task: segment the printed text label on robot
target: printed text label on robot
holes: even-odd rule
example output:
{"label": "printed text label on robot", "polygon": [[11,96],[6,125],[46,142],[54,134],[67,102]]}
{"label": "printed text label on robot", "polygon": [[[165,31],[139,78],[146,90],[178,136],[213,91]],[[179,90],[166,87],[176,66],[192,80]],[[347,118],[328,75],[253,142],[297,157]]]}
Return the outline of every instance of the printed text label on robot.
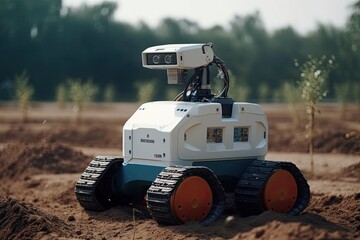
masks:
{"label": "printed text label on robot", "polygon": [[155,140],[151,139],[140,139],[140,142],[143,143],[155,143]]}

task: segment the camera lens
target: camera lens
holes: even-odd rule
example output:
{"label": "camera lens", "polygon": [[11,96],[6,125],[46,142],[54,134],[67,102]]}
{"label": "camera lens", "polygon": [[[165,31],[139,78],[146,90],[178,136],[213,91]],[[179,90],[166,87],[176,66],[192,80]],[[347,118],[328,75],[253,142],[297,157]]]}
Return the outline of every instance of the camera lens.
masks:
{"label": "camera lens", "polygon": [[155,64],[159,64],[160,60],[160,56],[158,55],[154,55],[153,58],[153,63]]}
{"label": "camera lens", "polygon": [[170,64],[172,61],[172,56],[170,55],[166,55],[164,60],[166,64]]}

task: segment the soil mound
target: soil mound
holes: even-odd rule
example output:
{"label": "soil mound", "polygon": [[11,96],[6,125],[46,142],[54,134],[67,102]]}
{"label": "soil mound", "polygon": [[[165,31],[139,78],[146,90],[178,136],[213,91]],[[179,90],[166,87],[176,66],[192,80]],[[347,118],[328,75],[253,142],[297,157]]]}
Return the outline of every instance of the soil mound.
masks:
{"label": "soil mound", "polygon": [[13,143],[5,146],[0,152],[0,178],[5,177],[16,178],[30,176],[34,174],[47,173],[76,173],[84,170],[91,158],[65,145],[54,143],[41,143],[31,144]]}
{"label": "soil mound", "polygon": [[355,164],[354,164],[347,167],[342,170],[341,176],[344,177],[355,178],[359,180],[360,183],[360,162]]}
{"label": "soil mound", "polygon": [[349,239],[345,233],[338,231],[330,232],[326,230],[302,223],[285,223],[277,221],[274,221],[262,226],[254,228],[250,231],[245,233],[241,233],[232,238],[233,240],[250,239],[264,240],[277,239],[297,240],[298,239],[320,240],[325,239],[331,240],[344,239]]}
{"label": "soil mound", "polygon": [[327,130],[320,134],[316,137],[314,145],[315,149],[318,149],[318,152],[325,153],[336,153],[355,154],[360,155],[360,132],[353,130]]}
{"label": "soil mound", "polygon": [[353,238],[360,237],[360,192],[353,195],[348,196],[344,197],[340,195],[330,195],[332,196],[321,194],[313,194],[312,199],[308,208],[309,211],[315,212],[319,214],[327,219],[331,221],[336,222],[340,225],[348,229],[349,233],[353,235]]}
{"label": "soil mound", "polygon": [[[247,239],[253,240],[284,239],[288,240],[297,239],[307,240],[334,239],[353,239],[352,235],[347,232],[345,228],[328,221],[318,214],[306,212],[297,216],[293,216],[267,211],[260,214],[260,215],[243,218],[236,215],[230,215],[223,219],[223,221],[219,220],[212,227],[204,227],[203,232],[197,223],[191,223],[180,226],[170,227],[176,232],[182,232],[186,234],[190,232],[192,236],[196,236],[196,239],[214,239],[218,240],[223,239],[230,239],[234,240]],[[220,236],[217,238],[213,236],[215,236]]]}
{"label": "soil mound", "polygon": [[58,194],[55,195],[53,200],[61,204],[65,205],[70,204],[76,202],[77,204],[77,200],[76,197],[74,193],[75,186],[75,182],[74,184],[70,185],[66,190],[62,191]]}
{"label": "soil mound", "polygon": [[[336,130],[324,129],[316,135],[314,142],[314,151],[318,153],[340,153],[349,154],[360,155],[360,132],[352,130]],[[305,135],[304,130],[298,129],[289,129],[276,128],[270,129],[269,144],[269,151],[294,152],[309,152],[309,144],[307,139],[305,139]]]}
{"label": "soil mound", "polygon": [[13,142],[27,143],[44,142],[44,141],[52,143],[62,143],[77,146],[112,148],[117,148],[121,147],[122,141],[122,137],[121,130],[116,128],[116,126],[92,125],[80,127],[73,125],[56,125],[50,129],[35,130],[28,127],[20,126],[13,126],[7,130],[0,132],[0,142],[4,143]]}
{"label": "soil mound", "polygon": [[33,206],[29,204],[20,202],[14,199],[10,199],[0,198],[0,239],[39,239],[49,234],[52,238],[67,237],[74,236],[72,228],[62,220],[55,216],[44,213]]}
{"label": "soil mound", "polygon": [[120,130],[113,129],[115,127],[101,126],[96,125],[94,126],[89,126],[84,128],[72,127],[71,128],[65,127],[59,127],[49,132],[48,136],[46,136],[46,139],[51,142],[60,142],[72,145],[79,146],[93,147],[112,148],[120,148],[122,143],[122,134]]}
{"label": "soil mound", "polygon": [[[42,129],[28,127],[21,125],[14,125],[10,128],[0,132],[0,143],[16,142],[27,143],[41,142],[61,143],[76,146],[92,147],[111,148],[121,148],[122,140],[121,126],[117,125],[107,125],[91,124],[79,126],[68,124],[57,124],[50,128]],[[342,126],[334,127],[323,124],[319,129],[318,133],[315,138],[314,151],[320,153],[339,153],[360,155],[360,132],[352,129],[343,129]],[[269,151],[296,152],[308,152],[309,145],[307,139],[305,139],[305,130],[302,128],[295,128],[289,125],[278,124],[270,127],[269,132]]]}

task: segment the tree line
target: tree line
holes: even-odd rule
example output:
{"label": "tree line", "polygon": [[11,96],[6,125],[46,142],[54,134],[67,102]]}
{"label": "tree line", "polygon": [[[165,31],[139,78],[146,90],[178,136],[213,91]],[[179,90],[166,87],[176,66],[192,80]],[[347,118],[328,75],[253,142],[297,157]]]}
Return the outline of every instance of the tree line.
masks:
{"label": "tree line", "polygon": [[219,25],[208,28],[202,28],[195,22],[184,19],[164,18],[157,27],[151,27],[143,22],[137,25],[133,25],[123,22],[115,21],[113,17],[118,4],[111,2],[105,2],[91,6],[84,5],[77,8],[63,8],[61,0],[0,0],[0,100],[12,100],[15,95],[15,76],[26,71],[29,83],[34,87],[33,99],[41,101],[54,101],[57,89],[73,79],[93,82],[98,88],[97,101],[104,101],[110,89],[115,101],[133,101],[138,99],[143,87],[152,90],[152,99],[164,99],[175,90],[166,85],[166,72],[144,69],[141,64],[141,52],[149,46],[171,43],[186,43],[213,42],[214,52],[224,60],[231,73],[231,83],[234,88],[233,95],[243,100],[267,101],[281,100],[280,90],[283,89],[285,83],[295,84],[300,78],[299,69],[295,66],[294,61],[303,62],[311,55],[320,59],[324,55],[335,58],[335,68],[328,76],[329,98],[336,98],[338,89],[345,89],[347,101],[358,101],[360,76],[360,1],[355,2],[345,27],[341,28],[319,24],[317,28],[305,35],[300,35],[291,27],[282,28],[270,33],[266,29],[259,13],[243,16],[235,15],[225,28]]}

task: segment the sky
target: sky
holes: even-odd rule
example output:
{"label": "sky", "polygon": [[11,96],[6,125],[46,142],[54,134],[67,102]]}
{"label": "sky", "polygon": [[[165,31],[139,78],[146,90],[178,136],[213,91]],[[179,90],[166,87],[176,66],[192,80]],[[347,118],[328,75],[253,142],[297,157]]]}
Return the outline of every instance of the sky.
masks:
{"label": "sky", "polygon": [[[337,27],[341,27],[345,25],[347,19],[351,12],[350,6],[356,2],[356,0],[303,0],[299,1],[295,0],[225,0],[221,1],[201,0],[183,0],[179,1],[165,0],[107,0],[117,2],[118,8],[114,19],[136,25],[142,21],[155,28],[163,18],[168,17],[179,19],[187,19],[196,22],[203,28],[208,28],[216,25],[220,25],[226,28],[235,15],[243,16],[254,13],[258,11],[262,19],[267,30],[271,32],[277,29],[291,26],[302,35],[316,29],[317,23],[330,24]],[[84,3],[91,5],[102,2],[104,0],[63,0],[63,5],[69,7],[77,7]]]}

